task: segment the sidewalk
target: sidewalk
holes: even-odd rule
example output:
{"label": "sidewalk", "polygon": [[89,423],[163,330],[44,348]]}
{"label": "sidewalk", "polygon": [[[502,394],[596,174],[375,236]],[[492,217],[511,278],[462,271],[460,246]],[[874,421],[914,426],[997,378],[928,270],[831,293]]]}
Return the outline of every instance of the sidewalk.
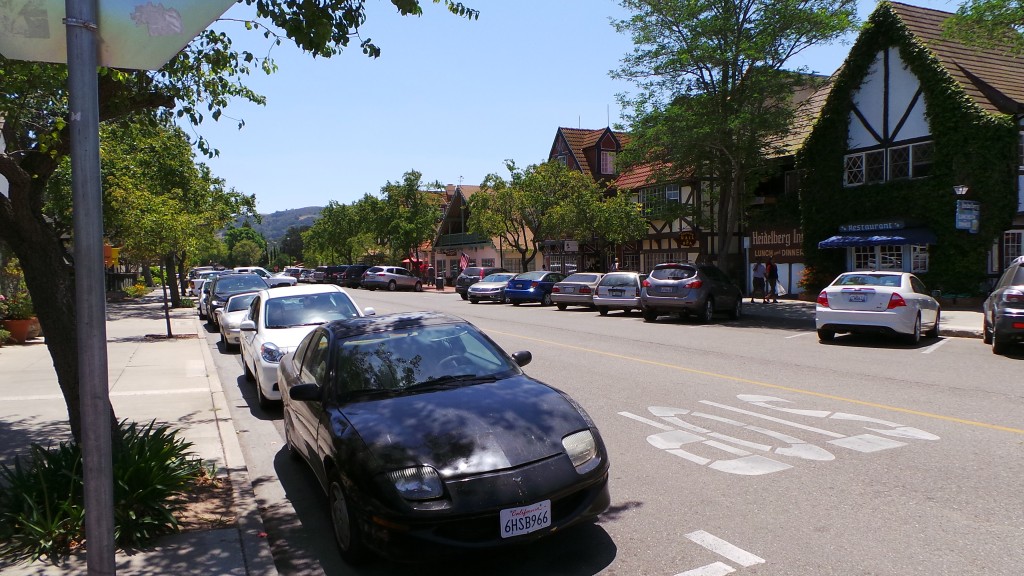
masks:
{"label": "sidewalk", "polygon": [[[129,553],[118,551],[116,558],[117,573],[139,575],[273,575],[277,573],[223,391],[194,309],[171,310],[172,339],[167,339],[160,291],[155,291],[148,296],[134,301],[107,304],[108,371],[111,402],[118,418],[146,423],[153,419],[177,427],[185,439],[193,443],[193,452],[216,466],[219,474],[231,480],[235,527],[176,534],[160,538],[152,549]],[[25,454],[30,443],[51,444],[70,438],[66,410],[48,351],[42,339],[35,339],[22,346],[12,345],[0,349],[0,462],[11,463],[15,454]],[[86,572],[85,557],[73,557],[67,565],[57,567],[42,563],[0,567],[4,575],[51,575]]]}

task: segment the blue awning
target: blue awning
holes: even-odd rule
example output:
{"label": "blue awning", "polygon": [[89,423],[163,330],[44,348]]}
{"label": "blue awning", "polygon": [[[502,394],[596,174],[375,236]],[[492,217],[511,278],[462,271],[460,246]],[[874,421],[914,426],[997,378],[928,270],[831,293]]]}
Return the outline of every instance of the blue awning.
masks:
{"label": "blue awning", "polygon": [[931,245],[937,242],[935,234],[926,228],[908,228],[906,229],[863,232],[849,232],[831,237],[818,243],[818,248],[840,248],[860,246],[899,245]]}

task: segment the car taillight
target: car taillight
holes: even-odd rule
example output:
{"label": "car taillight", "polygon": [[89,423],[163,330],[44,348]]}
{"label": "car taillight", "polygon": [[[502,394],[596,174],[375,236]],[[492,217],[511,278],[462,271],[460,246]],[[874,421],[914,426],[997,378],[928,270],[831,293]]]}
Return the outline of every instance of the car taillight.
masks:
{"label": "car taillight", "polygon": [[1007,289],[1002,296],[1002,301],[1009,303],[1024,303],[1024,292],[1017,290],[1011,289]]}
{"label": "car taillight", "polygon": [[692,281],[687,284],[687,287],[691,289],[698,289],[702,287],[702,281],[698,279]]}
{"label": "car taillight", "polygon": [[649,281],[645,279],[642,284],[643,287],[650,287],[650,285],[651,285]]}
{"label": "car taillight", "polygon": [[484,270],[482,269],[481,268],[479,278],[482,279],[485,277]]}
{"label": "car taillight", "polygon": [[590,287],[584,286],[579,289],[579,293],[584,294],[590,294],[592,291]]}
{"label": "car taillight", "polygon": [[887,308],[890,310],[899,307],[903,307],[907,306],[907,305],[903,297],[897,293],[893,293],[890,298]]}
{"label": "car taillight", "polygon": [[553,293],[560,293],[561,291],[561,289],[559,287],[555,286],[552,290]]}
{"label": "car taillight", "polygon": [[829,303],[828,296],[827,292],[823,290],[819,294],[816,301],[816,304],[825,307],[829,307]]}
{"label": "car taillight", "polygon": [[532,281],[530,285],[530,289],[535,288],[539,285],[539,282],[536,281]]}
{"label": "car taillight", "polygon": [[376,276],[380,277],[384,277],[385,275],[385,273],[377,273]]}

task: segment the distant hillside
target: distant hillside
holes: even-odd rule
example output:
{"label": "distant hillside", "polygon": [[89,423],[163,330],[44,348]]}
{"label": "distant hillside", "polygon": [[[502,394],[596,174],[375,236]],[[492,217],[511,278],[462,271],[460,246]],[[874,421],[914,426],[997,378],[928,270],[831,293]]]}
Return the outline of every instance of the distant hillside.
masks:
{"label": "distant hillside", "polygon": [[[269,214],[261,214],[262,223],[250,222],[250,225],[272,243],[279,241],[291,226],[311,226],[319,217],[323,207],[317,206],[280,211]],[[241,227],[245,220],[240,218],[235,223],[235,227]]]}

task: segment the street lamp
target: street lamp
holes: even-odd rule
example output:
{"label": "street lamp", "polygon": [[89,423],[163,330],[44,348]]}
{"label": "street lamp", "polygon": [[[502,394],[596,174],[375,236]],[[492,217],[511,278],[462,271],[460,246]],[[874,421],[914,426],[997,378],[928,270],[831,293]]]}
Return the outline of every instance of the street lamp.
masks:
{"label": "street lamp", "polygon": [[960,196],[965,196],[969,189],[967,185],[955,185],[953,188],[955,195]]}

